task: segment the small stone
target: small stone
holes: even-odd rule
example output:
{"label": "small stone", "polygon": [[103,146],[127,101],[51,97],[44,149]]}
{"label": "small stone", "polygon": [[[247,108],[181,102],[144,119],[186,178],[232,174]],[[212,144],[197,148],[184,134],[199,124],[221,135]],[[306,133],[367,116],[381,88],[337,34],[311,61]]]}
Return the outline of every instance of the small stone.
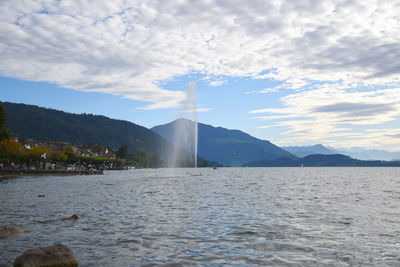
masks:
{"label": "small stone", "polygon": [[71,220],[78,220],[79,218],[80,217],[76,214],[73,214],[70,219]]}
{"label": "small stone", "polygon": [[73,214],[71,217],[63,218],[62,221],[67,221],[76,222],[79,218],[80,217],[76,214]]}
{"label": "small stone", "polygon": [[13,227],[1,227],[0,230],[0,237],[5,237],[11,235],[19,234],[23,232],[23,231]]}
{"label": "small stone", "polygon": [[14,267],[44,267],[42,266],[51,267],[77,267],[78,263],[75,257],[69,248],[61,244],[50,245],[52,246],[34,248],[26,251],[21,255],[16,258],[14,262]]}

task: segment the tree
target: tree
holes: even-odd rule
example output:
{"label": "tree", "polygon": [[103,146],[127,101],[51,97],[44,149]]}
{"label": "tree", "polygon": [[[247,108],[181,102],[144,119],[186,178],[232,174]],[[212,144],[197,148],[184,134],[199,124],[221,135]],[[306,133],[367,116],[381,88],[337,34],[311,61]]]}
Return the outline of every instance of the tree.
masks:
{"label": "tree", "polygon": [[149,166],[149,162],[148,153],[146,151],[142,150],[138,150],[135,154],[136,154],[136,158],[138,163],[139,163],[139,167],[143,168],[147,168]]}
{"label": "tree", "polygon": [[117,151],[116,154],[117,157],[123,159],[127,159],[128,157],[128,145],[126,141]]}
{"label": "tree", "polygon": [[56,158],[58,162],[60,162],[64,163],[68,161],[68,157],[64,152],[60,152],[56,154]]}
{"label": "tree", "polygon": [[20,143],[16,140],[12,138],[7,138],[9,139],[4,139],[0,141],[0,161],[4,163],[8,162],[12,162],[16,163],[20,161],[22,157],[24,150],[24,148],[21,143]]}
{"label": "tree", "polygon": [[7,114],[5,109],[3,105],[0,102],[0,141],[8,138],[12,138],[11,133],[9,129],[5,127],[6,119],[6,114]]}
{"label": "tree", "polygon": [[40,162],[45,162],[47,161],[47,157],[49,157],[49,151],[48,147],[44,146],[39,146],[33,145],[29,150],[25,150],[25,153],[24,160],[29,167],[30,163],[35,163],[37,168],[41,167],[40,166]]}
{"label": "tree", "polygon": [[47,147],[41,146],[39,146],[33,145],[29,151],[28,149],[28,158],[34,162],[40,161],[43,159],[44,161],[47,157],[49,153],[49,151]]}
{"label": "tree", "polygon": [[161,159],[160,155],[156,154],[152,154],[150,157],[149,162],[149,167],[154,168],[162,167],[164,166],[164,162],[162,158]]}
{"label": "tree", "polygon": [[128,164],[126,165],[133,165],[139,168],[145,168],[149,167],[149,159],[148,154],[146,151],[142,150],[138,150],[135,154],[130,154],[127,159],[126,163]]}
{"label": "tree", "polygon": [[66,155],[67,159],[66,160],[67,163],[74,163],[74,162],[76,158],[76,156],[73,150],[72,146],[68,145],[66,146],[65,146],[62,152]]}

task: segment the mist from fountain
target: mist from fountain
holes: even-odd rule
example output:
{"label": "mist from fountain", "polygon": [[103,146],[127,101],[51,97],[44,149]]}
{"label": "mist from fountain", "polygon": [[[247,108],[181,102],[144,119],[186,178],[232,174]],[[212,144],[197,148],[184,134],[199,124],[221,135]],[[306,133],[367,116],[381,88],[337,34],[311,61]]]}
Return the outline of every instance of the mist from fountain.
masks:
{"label": "mist from fountain", "polygon": [[187,91],[185,99],[181,103],[178,113],[178,119],[174,123],[174,127],[173,131],[175,148],[168,163],[169,167],[197,167],[198,139],[198,128],[197,107],[194,82],[191,82]]}

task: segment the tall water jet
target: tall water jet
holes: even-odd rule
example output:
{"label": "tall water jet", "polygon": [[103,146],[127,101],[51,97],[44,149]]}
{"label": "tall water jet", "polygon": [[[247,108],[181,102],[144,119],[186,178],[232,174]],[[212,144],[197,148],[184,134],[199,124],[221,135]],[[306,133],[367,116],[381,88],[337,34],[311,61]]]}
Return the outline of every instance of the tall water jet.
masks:
{"label": "tall water jet", "polygon": [[174,150],[169,161],[169,167],[197,167],[198,139],[198,130],[197,107],[194,82],[191,82],[187,91],[185,99],[181,103],[178,113],[178,119],[173,122],[173,142],[175,146]]}
{"label": "tall water jet", "polygon": [[192,104],[191,110],[193,122],[193,142],[194,162],[194,167],[197,168],[198,145],[198,124],[197,109],[197,105],[195,91],[195,86],[194,82],[190,82],[187,94],[187,101],[191,106]]}

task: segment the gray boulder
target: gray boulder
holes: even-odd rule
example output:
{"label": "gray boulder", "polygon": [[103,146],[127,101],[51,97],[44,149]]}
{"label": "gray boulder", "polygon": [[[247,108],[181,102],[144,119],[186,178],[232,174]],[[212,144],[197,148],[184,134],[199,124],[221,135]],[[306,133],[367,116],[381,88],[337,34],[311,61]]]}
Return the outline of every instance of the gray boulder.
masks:
{"label": "gray boulder", "polygon": [[25,251],[24,253],[16,258],[14,262],[14,267],[68,267],[77,267],[78,263],[76,259],[70,249],[65,246],[60,244],[52,245],[51,246],[35,248]]}

